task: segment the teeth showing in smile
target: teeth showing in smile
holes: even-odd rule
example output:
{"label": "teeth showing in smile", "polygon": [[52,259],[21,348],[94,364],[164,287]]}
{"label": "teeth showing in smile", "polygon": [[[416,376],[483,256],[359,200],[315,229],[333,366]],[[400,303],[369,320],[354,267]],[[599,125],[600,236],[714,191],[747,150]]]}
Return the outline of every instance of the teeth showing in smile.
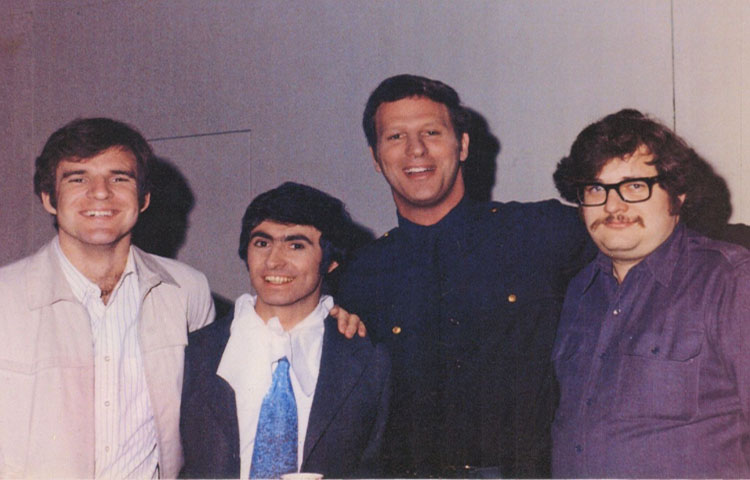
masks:
{"label": "teeth showing in smile", "polygon": [[278,276],[266,276],[265,275],[264,280],[269,283],[278,285],[288,283],[292,281],[294,277]]}
{"label": "teeth showing in smile", "polygon": [[95,210],[91,210],[93,211],[86,211],[84,214],[89,217],[99,217],[112,216],[112,211],[110,210],[101,211]]}
{"label": "teeth showing in smile", "polygon": [[433,170],[433,168],[421,167],[411,167],[413,168],[408,168],[404,170],[406,174],[422,173]]}

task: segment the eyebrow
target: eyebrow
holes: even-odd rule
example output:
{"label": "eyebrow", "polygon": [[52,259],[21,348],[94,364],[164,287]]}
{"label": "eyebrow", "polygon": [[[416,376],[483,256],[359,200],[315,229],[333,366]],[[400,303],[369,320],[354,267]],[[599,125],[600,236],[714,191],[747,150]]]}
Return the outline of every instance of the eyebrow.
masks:
{"label": "eyebrow", "polygon": [[311,245],[313,244],[311,240],[306,236],[302,234],[293,234],[295,235],[291,235],[284,237],[284,240],[288,242],[293,241],[303,241]]}
{"label": "eyebrow", "polygon": [[636,179],[649,178],[649,176],[624,176],[620,181],[611,183],[606,183],[599,179],[594,179],[596,180],[589,182],[585,182],[588,183],[593,183],[607,185],[613,185],[627,181]]}
{"label": "eyebrow", "polygon": [[[61,176],[61,180],[67,178],[71,176],[80,175],[84,175],[88,171],[81,169],[74,170],[64,171]],[[131,178],[135,178],[136,176],[134,171],[126,170],[110,170],[109,174],[116,175],[122,175],[127,176]]]}
{"label": "eyebrow", "polygon": [[116,175],[123,175],[127,176],[131,178],[135,178],[136,176],[135,172],[131,170],[111,170],[110,173]]}
{"label": "eyebrow", "polygon": [[[313,246],[313,242],[305,235],[301,234],[291,234],[293,235],[288,235],[281,238],[282,241],[287,242],[299,241],[303,241]],[[264,231],[261,230],[251,233],[250,238],[252,239],[258,237],[263,238],[269,240],[276,240],[276,239]]]}
{"label": "eyebrow", "polygon": [[76,175],[81,175],[85,173],[85,170],[69,170],[71,171],[66,171],[62,173],[61,178],[63,179]]}

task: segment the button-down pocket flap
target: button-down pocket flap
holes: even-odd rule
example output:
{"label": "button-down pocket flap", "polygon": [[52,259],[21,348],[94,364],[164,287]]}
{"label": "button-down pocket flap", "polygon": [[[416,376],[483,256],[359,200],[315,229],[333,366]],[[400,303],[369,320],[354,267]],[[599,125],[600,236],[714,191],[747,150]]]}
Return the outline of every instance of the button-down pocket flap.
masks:
{"label": "button-down pocket flap", "polygon": [[654,332],[645,332],[638,335],[629,335],[625,337],[622,351],[624,355],[648,358],[656,360],[679,361],[687,361],[700,355],[703,335],[699,330],[683,330],[667,329],[660,333]]}
{"label": "button-down pocket flap", "polygon": [[616,409],[618,418],[656,418],[686,421],[693,417],[697,409],[699,363],[694,361],[701,351],[702,332],[695,330],[682,330],[666,329],[661,332],[644,332],[637,336],[633,335],[626,336],[623,345],[622,356],[617,375]]}

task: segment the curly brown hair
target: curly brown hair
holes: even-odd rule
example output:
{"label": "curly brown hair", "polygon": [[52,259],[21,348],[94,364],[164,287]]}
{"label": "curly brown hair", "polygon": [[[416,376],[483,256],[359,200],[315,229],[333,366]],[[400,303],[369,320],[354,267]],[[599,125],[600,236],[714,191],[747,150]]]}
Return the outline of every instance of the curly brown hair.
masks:
{"label": "curly brown hair", "polygon": [[[652,162],[661,178],[659,183],[667,192],[670,198],[670,214],[679,214],[683,222],[696,230],[708,233],[724,225],[731,215],[731,206],[727,184],[700,155],[668,127],[634,109],[624,109],[587,126],[577,137],[571,148],[570,154],[559,161],[553,177],[556,187],[565,200],[577,203],[577,190],[580,184],[594,181],[601,170],[611,159],[632,154],[644,146],[653,157]],[[679,196],[685,194],[684,202],[680,201]]]}

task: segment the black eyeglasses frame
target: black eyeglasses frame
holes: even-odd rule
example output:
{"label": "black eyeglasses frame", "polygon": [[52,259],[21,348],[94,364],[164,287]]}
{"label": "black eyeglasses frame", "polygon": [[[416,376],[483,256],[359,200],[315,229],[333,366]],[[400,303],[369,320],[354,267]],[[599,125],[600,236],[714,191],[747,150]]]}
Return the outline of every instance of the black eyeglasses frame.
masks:
{"label": "black eyeglasses frame", "polygon": [[[597,182],[582,182],[577,184],[576,191],[579,206],[588,207],[601,206],[606,204],[609,196],[610,190],[615,190],[622,201],[626,203],[641,203],[649,200],[652,196],[654,184],[658,183],[663,180],[662,174],[650,177],[628,178],[616,183],[608,184]],[[646,198],[637,200],[627,200],[620,191],[620,187],[625,184],[640,181],[645,183],[648,188],[648,195]],[[584,203],[583,199],[584,193],[584,188],[589,186],[599,186],[605,189],[605,193],[604,200],[599,203]]]}

